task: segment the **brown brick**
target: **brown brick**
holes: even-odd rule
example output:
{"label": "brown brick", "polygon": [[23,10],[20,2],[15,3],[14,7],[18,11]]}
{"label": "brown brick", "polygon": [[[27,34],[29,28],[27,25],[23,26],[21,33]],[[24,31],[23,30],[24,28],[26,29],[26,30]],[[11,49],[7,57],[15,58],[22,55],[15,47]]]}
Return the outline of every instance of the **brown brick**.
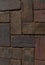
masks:
{"label": "brown brick", "polygon": [[9,22],[9,12],[0,12],[0,22]]}
{"label": "brown brick", "polygon": [[35,60],[35,65],[45,65],[45,61]]}
{"label": "brown brick", "polygon": [[35,26],[35,34],[45,34],[45,23],[36,23]]}
{"label": "brown brick", "polygon": [[0,0],[0,8],[1,12],[3,10],[11,10],[20,9],[20,0],[12,0],[14,1],[10,0],[7,1],[7,0],[2,1],[4,0]]}
{"label": "brown brick", "polygon": [[22,60],[22,65],[33,65],[34,63],[34,48],[23,48]]}
{"label": "brown brick", "polygon": [[45,9],[45,0],[34,0],[34,9]]}
{"label": "brown brick", "polygon": [[19,60],[11,60],[11,65],[21,65],[21,61]]}
{"label": "brown brick", "polygon": [[12,48],[12,58],[17,59],[15,60],[20,60],[21,58],[22,52],[21,48]]}
{"label": "brown brick", "polygon": [[37,22],[45,22],[45,10],[38,10],[34,11],[34,21]]}
{"label": "brown brick", "polygon": [[15,11],[11,12],[11,33],[14,34],[21,34],[21,11]]}
{"label": "brown brick", "polygon": [[33,22],[31,23],[27,23],[23,24],[22,30],[23,34],[34,34],[35,30],[35,23]]}
{"label": "brown brick", "polygon": [[22,21],[25,23],[32,22],[33,18],[32,11],[32,0],[22,0]]}
{"label": "brown brick", "polygon": [[35,42],[36,40],[35,45],[36,43],[35,52],[35,58],[38,59],[42,60],[40,59],[45,60],[45,36],[41,36],[37,38],[36,38]]}

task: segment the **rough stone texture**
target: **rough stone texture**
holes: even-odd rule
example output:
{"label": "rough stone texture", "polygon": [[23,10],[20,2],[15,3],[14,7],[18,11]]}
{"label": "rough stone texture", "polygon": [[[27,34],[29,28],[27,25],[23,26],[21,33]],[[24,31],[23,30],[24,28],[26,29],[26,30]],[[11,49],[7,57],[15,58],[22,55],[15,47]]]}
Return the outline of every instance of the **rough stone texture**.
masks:
{"label": "rough stone texture", "polygon": [[21,61],[19,60],[11,60],[11,65],[21,65]]}
{"label": "rough stone texture", "polygon": [[21,11],[15,11],[11,12],[11,33],[14,34],[21,34]]}
{"label": "rough stone texture", "polygon": [[35,23],[33,22],[31,23],[23,23],[23,25],[22,30],[23,34],[34,34],[35,32]]}
{"label": "rough stone texture", "polygon": [[34,63],[34,48],[25,48],[23,49],[22,60],[22,65],[33,65]]}
{"label": "rough stone texture", "polygon": [[0,0],[0,10],[10,10],[14,9],[12,10],[19,9],[20,9],[20,0],[12,0],[14,1],[10,0]]}
{"label": "rough stone texture", "polygon": [[0,12],[0,22],[9,22],[9,12],[8,11],[6,12]]}
{"label": "rough stone texture", "polygon": [[34,47],[35,45],[35,39],[33,35],[31,36],[27,35],[23,36],[25,35],[18,35],[20,36],[16,35],[14,36],[12,36],[11,39],[11,46],[16,47]]}
{"label": "rough stone texture", "polygon": [[22,0],[22,21],[25,23],[32,22],[33,18],[32,11],[32,0]]}
{"label": "rough stone texture", "polygon": [[38,10],[34,11],[34,21],[37,22],[45,22],[45,10],[39,10],[37,11]]}
{"label": "rough stone texture", "polygon": [[45,61],[35,60],[35,65],[45,65]]}
{"label": "rough stone texture", "polygon": [[4,23],[0,23],[0,46],[10,46],[10,32],[9,30],[10,26],[9,28],[10,24]]}
{"label": "rough stone texture", "polygon": [[35,34],[45,34],[45,23],[36,23],[35,26]]}
{"label": "rough stone texture", "polygon": [[35,59],[39,59],[42,60],[40,59],[45,60],[45,36],[38,36],[36,37],[35,38]]}
{"label": "rough stone texture", "polygon": [[45,0],[34,0],[34,9],[45,9]]}

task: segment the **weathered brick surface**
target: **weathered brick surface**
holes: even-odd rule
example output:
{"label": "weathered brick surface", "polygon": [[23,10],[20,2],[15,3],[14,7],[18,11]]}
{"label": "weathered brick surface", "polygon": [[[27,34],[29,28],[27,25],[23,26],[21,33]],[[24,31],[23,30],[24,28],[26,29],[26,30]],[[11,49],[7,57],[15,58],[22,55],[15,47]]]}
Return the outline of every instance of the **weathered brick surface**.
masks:
{"label": "weathered brick surface", "polygon": [[32,9],[32,0],[22,0],[22,21],[25,23],[31,22],[33,20]]}
{"label": "weathered brick surface", "polygon": [[45,0],[34,0],[34,9],[45,9]]}
{"label": "weathered brick surface", "polygon": [[0,46],[9,46],[10,44],[10,34],[8,33],[10,33],[9,29],[11,28],[9,26],[11,25],[7,23],[0,23]]}
{"label": "weathered brick surface", "polygon": [[39,59],[42,60],[40,59],[45,60],[45,36],[38,36],[36,37],[35,38],[35,59]]}
{"label": "weathered brick surface", "polygon": [[22,60],[22,65],[34,65],[34,49],[32,48],[23,48]]}
{"label": "weathered brick surface", "polygon": [[11,33],[14,34],[21,34],[21,11],[15,11],[11,12]]}
{"label": "weathered brick surface", "polygon": [[34,21],[37,22],[45,22],[45,10],[38,10],[34,11]]}
{"label": "weathered brick surface", "polygon": [[20,36],[16,35],[14,36],[12,36],[11,39],[11,46],[16,47],[34,47],[35,46],[34,43],[35,45],[35,40],[33,35],[31,36],[27,35],[23,36],[25,35],[18,35]]}
{"label": "weathered brick surface", "polygon": [[35,60],[35,65],[45,65],[45,61]]}
{"label": "weathered brick surface", "polygon": [[4,0],[0,0],[0,10],[10,10],[15,9],[13,10],[18,9],[20,9],[20,0],[12,0],[14,1],[10,0],[7,1],[7,0],[2,1]]}
{"label": "weathered brick surface", "polygon": [[6,12],[0,12],[0,22],[9,22],[9,12],[8,11]]}

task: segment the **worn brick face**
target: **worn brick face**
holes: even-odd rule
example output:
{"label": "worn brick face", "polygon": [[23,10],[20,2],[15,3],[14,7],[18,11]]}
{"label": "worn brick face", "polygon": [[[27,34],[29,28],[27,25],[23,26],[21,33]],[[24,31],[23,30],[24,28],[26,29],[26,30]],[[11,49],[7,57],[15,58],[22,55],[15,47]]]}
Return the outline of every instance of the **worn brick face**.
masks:
{"label": "worn brick face", "polygon": [[32,12],[33,14],[32,9],[32,0],[22,0],[22,21],[25,23],[32,22],[33,18]]}
{"label": "worn brick face", "polygon": [[21,11],[15,11],[11,12],[11,33],[14,34],[21,34]]}
{"label": "worn brick face", "polygon": [[0,22],[9,22],[9,12],[8,11],[6,12],[0,12]]}
{"label": "worn brick face", "polygon": [[19,35],[14,35],[16,36],[12,36],[11,41],[11,46],[16,47],[34,47],[35,45],[34,46],[35,43],[34,36],[24,35],[26,36],[22,35],[17,36]]}
{"label": "worn brick face", "polygon": [[8,0],[8,1],[6,0],[2,1],[4,0],[0,0],[0,10],[11,10],[20,9],[20,0],[15,0],[11,1],[13,0]]}
{"label": "worn brick face", "polygon": [[0,23],[0,46],[9,46],[10,44],[10,33],[9,35],[10,32],[9,30],[10,26],[9,28],[10,24],[6,23]]}
{"label": "worn brick face", "polygon": [[37,22],[45,22],[45,10],[38,10],[34,11],[34,21]]}
{"label": "worn brick face", "polygon": [[22,61],[22,65],[33,65],[34,63],[34,49],[32,48],[24,48],[23,50]]}
{"label": "worn brick face", "polygon": [[45,9],[45,0],[34,0],[34,9]]}

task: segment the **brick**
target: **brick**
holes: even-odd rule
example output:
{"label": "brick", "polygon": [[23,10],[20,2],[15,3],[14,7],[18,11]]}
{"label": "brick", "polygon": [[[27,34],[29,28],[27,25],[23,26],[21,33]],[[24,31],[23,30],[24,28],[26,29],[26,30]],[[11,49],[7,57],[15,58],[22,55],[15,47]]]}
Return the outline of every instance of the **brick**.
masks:
{"label": "brick", "polygon": [[9,12],[0,12],[0,22],[9,22]]}
{"label": "brick", "polygon": [[33,65],[34,63],[34,49],[32,48],[25,48],[23,49],[22,60],[22,65]]}
{"label": "brick", "polygon": [[7,47],[0,47],[0,57],[3,58],[11,58],[11,57],[12,52],[11,54],[11,48]]}
{"label": "brick", "polygon": [[10,65],[10,60],[8,59],[4,59],[0,58],[0,65]]}
{"label": "brick", "polygon": [[6,23],[0,23],[0,46],[9,46],[10,44],[10,36],[9,32],[11,32],[9,30],[10,26],[9,28],[10,24]]}
{"label": "brick", "polygon": [[11,12],[11,33],[14,34],[21,34],[21,11],[15,11]]}
{"label": "brick", "polygon": [[32,11],[32,0],[22,0],[22,21],[25,23],[32,22],[33,18]]}
{"label": "brick", "polygon": [[22,35],[18,35],[20,36],[17,35],[16,36],[12,36],[11,39],[11,46],[16,47],[34,47],[35,45],[34,46],[35,41],[34,36],[24,35],[26,36]]}
{"label": "brick", "polygon": [[35,26],[35,34],[45,34],[45,23],[36,23]]}
{"label": "brick", "polygon": [[45,9],[45,0],[34,0],[34,9]]}
{"label": "brick", "polygon": [[[40,59],[45,60],[45,49],[44,51],[45,47],[45,43],[44,45],[45,41],[45,36],[41,36],[38,38],[36,38],[36,42],[35,45],[36,43],[35,52],[35,58],[37,59],[39,59],[42,60]],[[43,43],[43,44],[42,45],[42,43]]]}
{"label": "brick", "polygon": [[23,34],[34,34],[35,30],[35,23],[34,22],[32,23],[27,23],[23,24],[22,30]]}
{"label": "brick", "polygon": [[21,61],[19,60],[11,60],[11,65],[21,65]]}
{"label": "brick", "polygon": [[18,60],[20,60],[22,55],[22,53],[21,48],[14,48],[10,49],[12,50],[12,58]]}
{"label": "brick", "polygon": [[2,1],[4,0],[0,0],[0,10],[9,10],[20,9],[20,0],[12,0],[14,1],[10,0],[11,1],[7,0],[9,1],[6,0]]}
{"label": "brick", "polygon": [[35,60],[35,65],[45,65],[45,61]]}
{"label": "brick", "polygon": [[34,11],[34,21],[37,22],[45,22],[45,10],[36,10],[38,11]]}

